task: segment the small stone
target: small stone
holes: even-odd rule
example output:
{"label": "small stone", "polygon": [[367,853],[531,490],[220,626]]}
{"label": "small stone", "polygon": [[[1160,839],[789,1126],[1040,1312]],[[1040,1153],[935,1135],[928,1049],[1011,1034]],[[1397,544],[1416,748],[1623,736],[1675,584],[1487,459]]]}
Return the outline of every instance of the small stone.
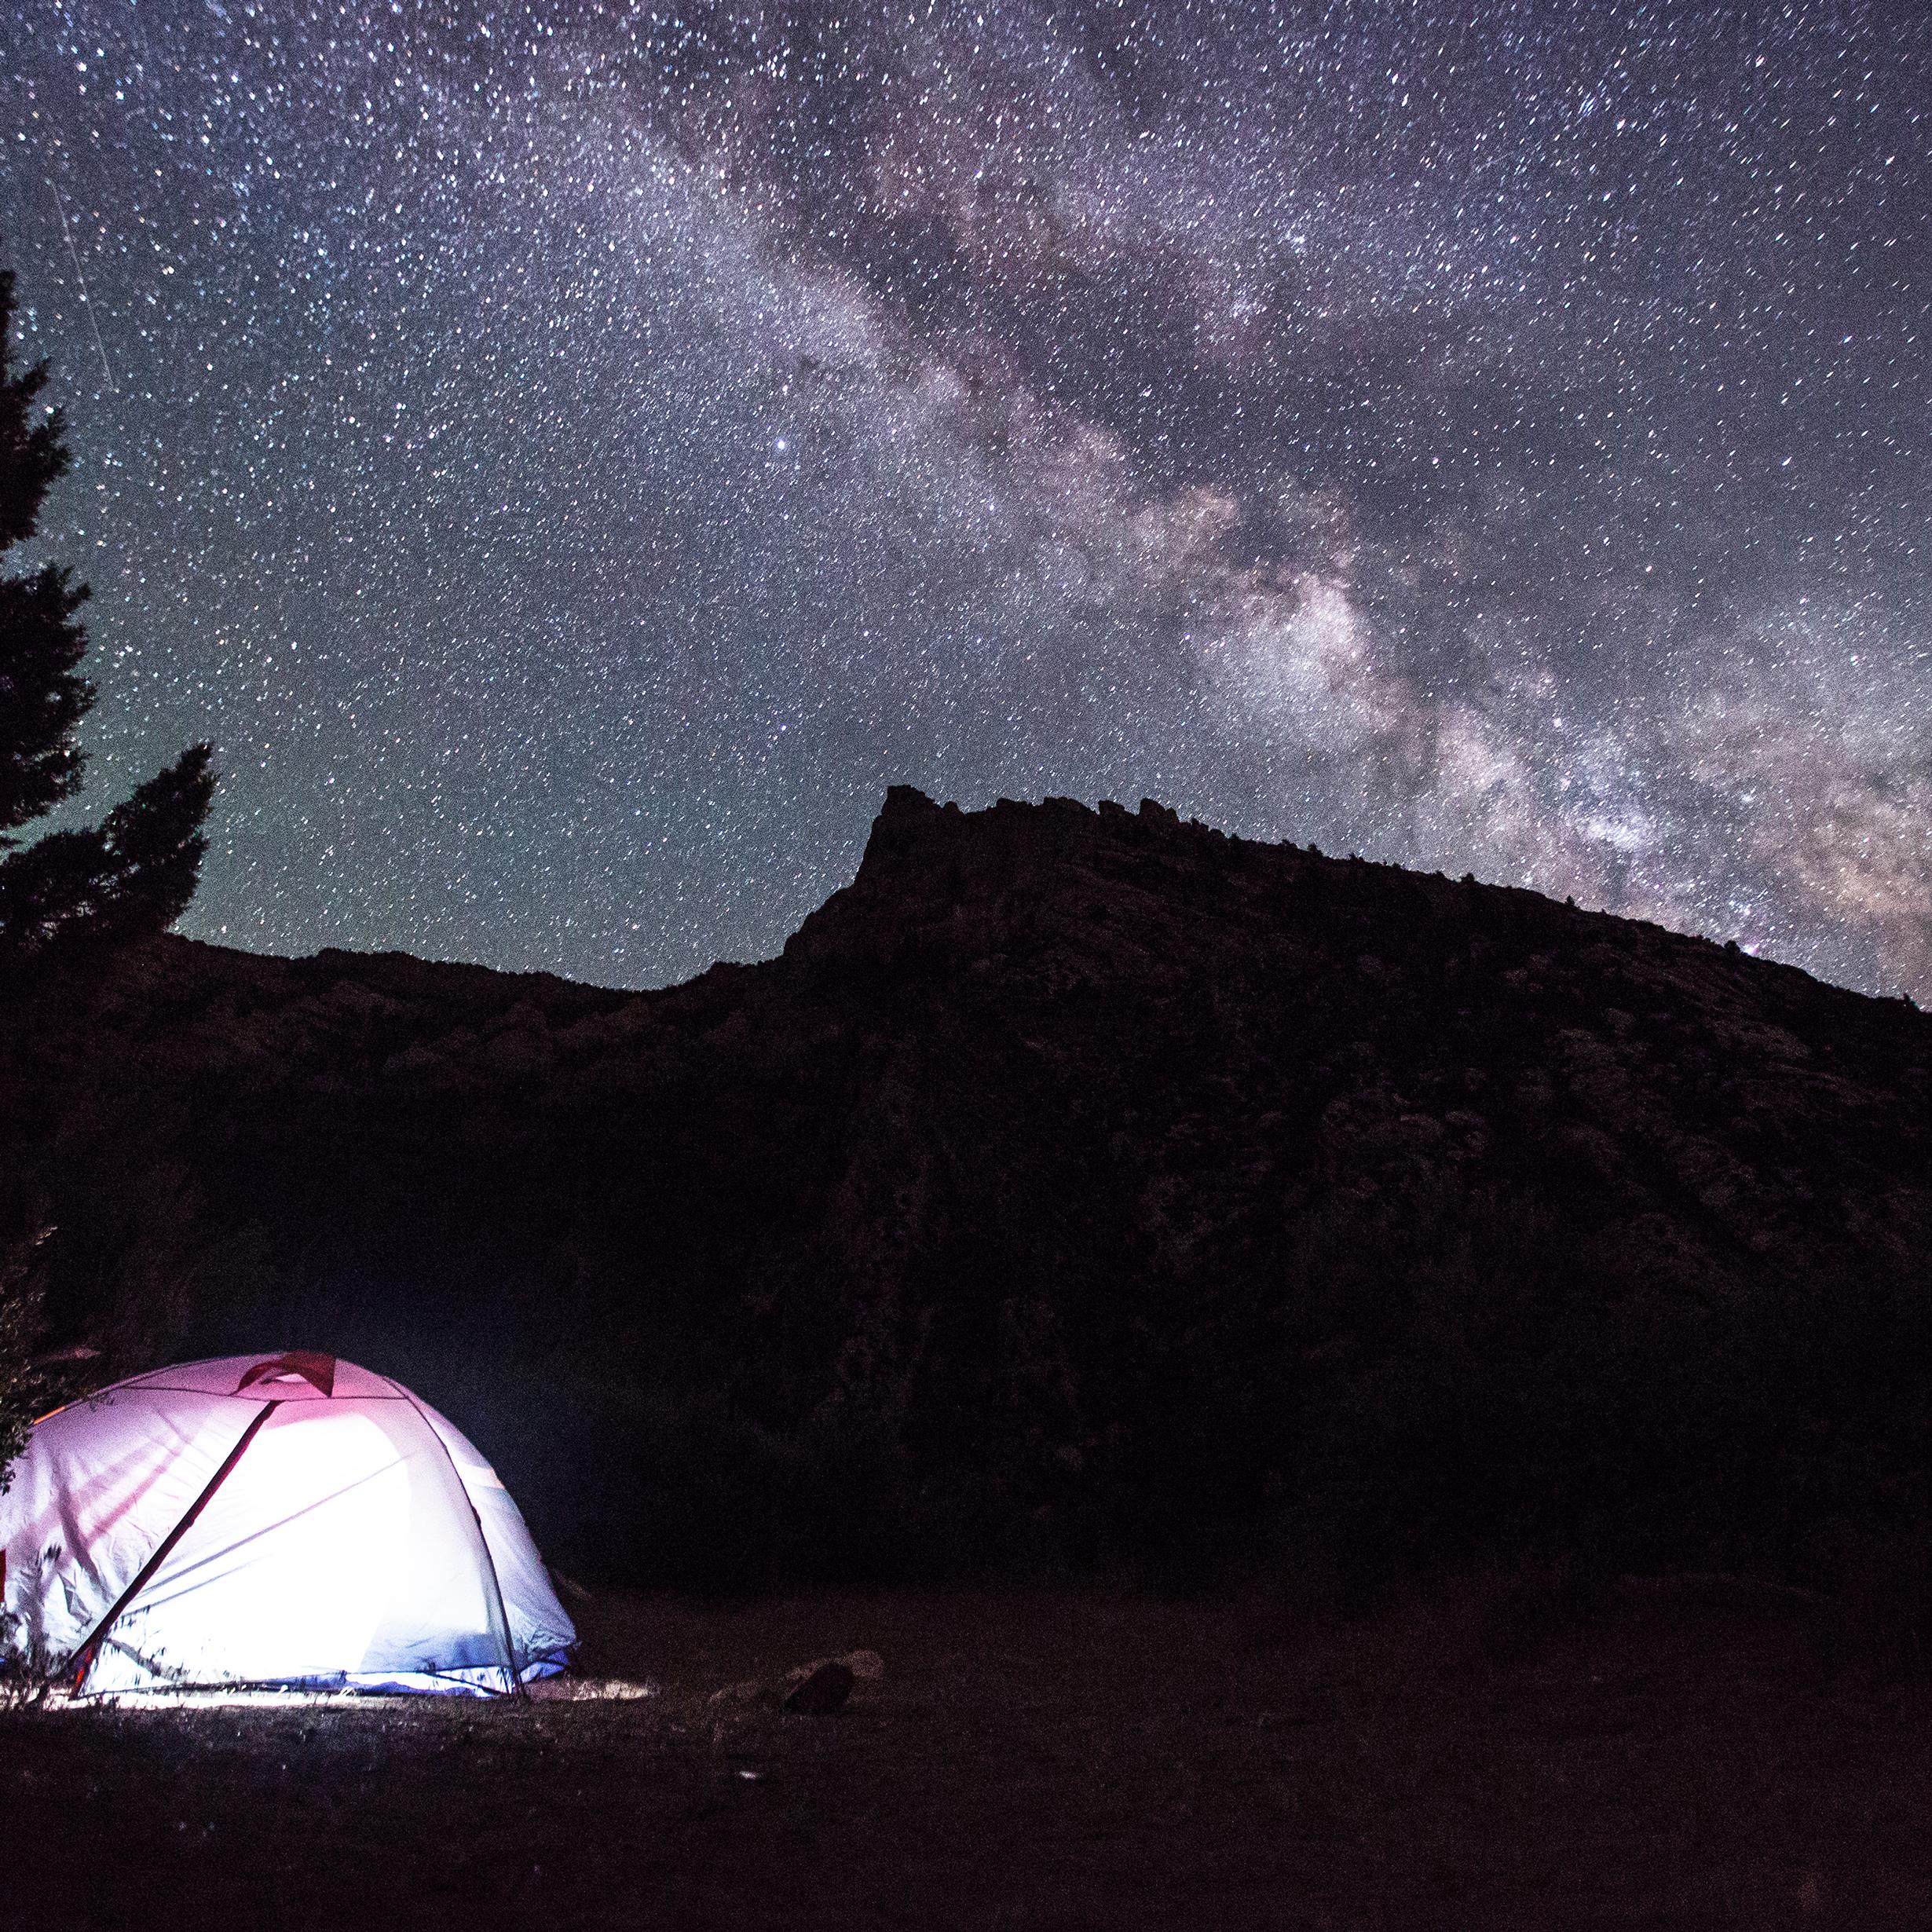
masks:
{"label": "small stone", "polygon": [[782,1708],[795,1714],[827,1715],[840,1709],[849,1698],[854,1682],[854,1673],[845,1663],[831,1658],[800,1667],[789,1674]]}

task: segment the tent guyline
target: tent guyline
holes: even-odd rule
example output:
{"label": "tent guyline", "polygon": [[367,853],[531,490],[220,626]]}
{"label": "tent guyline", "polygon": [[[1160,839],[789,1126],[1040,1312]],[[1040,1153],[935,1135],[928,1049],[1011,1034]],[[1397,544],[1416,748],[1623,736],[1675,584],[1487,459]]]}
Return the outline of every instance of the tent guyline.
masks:
{"label": "tent guyline", "polygon": [[327,1355],[298,1352],[188,1363],[135,1377],[40,1420],[0,1504],[0,1641],[43,1659],[80,1694],[243,1686],[519,1696],[530,1679],[563,1668],[576,1636],[514,1502],[484,1458],[453,1425],[398,1382]]}

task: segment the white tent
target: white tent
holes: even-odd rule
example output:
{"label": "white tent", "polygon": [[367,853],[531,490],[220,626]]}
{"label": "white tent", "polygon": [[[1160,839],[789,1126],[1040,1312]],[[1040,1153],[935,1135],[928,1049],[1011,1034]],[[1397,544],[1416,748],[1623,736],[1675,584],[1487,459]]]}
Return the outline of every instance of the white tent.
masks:
{"label": "white tent", "polygon": [[7,1644],[60,1668],[77,1689],[90,1693],[221,1685],[502,1693],[562,1667],[576,1638],[518,1508],[482,1456],[448,1422],[397,1382],[330,1356],[301,1353],[207,1360],[134,1377],[41,1420],[0,1498],[0,1576]]}

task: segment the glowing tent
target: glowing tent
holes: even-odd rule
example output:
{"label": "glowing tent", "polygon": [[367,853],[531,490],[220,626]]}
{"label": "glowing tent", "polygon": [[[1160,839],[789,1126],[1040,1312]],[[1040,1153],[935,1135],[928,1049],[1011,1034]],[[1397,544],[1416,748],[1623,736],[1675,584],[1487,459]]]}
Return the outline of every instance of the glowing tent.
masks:
{"label": "glowing tent", "polygon": [[503,1693],[562,1667],[576,1637],[515,1504],[481,1455],[449,1422],[396,1381],[324,1355],[206,1360],[138,1376],[56,1412],[38,1424],[0,1501],[0,1572],[9,1645],[63,1670],[76,1689],[90,1693],[217,1686]]}

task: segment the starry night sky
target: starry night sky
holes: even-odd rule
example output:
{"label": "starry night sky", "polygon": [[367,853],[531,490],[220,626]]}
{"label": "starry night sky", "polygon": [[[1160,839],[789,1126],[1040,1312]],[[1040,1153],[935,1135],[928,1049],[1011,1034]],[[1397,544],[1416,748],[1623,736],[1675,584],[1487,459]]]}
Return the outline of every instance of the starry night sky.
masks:
{"label": "starry night sky", "polygon": [[1168,0],[890,6],[308,5],[301,0],[0,0],[0,218],[35,353],[51,357],[77,459],[46,534],[92,580],[93,811],[196,737],[214,740],[225,774],[202,891],[182,929],[259,950],[380,946],[640,985],[774,951],[805,913],[849,877],[887,783],[958,799],[1154,796],[1231,830],[1514,883],[1727,938],[1863,988],[1932,991],[1932,35],[1914,5],[1190,5]]}

